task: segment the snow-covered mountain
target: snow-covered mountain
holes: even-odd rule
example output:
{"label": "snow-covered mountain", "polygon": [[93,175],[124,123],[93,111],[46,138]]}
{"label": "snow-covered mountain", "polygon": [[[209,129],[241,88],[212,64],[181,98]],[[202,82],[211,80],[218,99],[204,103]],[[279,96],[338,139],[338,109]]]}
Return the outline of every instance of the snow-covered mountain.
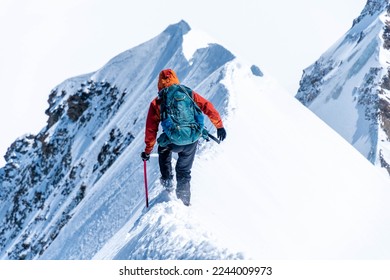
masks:
{"label": "snow-covered mountain", "polygon": [[[49,96],[48,123],[38,135],[27,135],[14,142],[6,154],[6,164],[0,171],[0,258],[5,259],[197,259],[324,258],[328,259],[357,258],[390,258],[390,191],[388,179],[337,134],[257,67],[240,60],[219,44],[213,43],[182,21],[169,27],[156,37],[115,57],[96,72],[72,78],[55,87]],[[213,142],[200,142],[193,169],[192,192],[192,206],[186,207],[174,197],[164,192],[158,181],[159,176],[157,159],[153,156],[148,163],[150,207],[145,209],[143,169],[140,153],[143,149],[145,119],[149,103],[157,94],[157,77],[160,70],[169,67],[175,69],[183,84],[191,87],[212,102],[221,113],[228,133],[227,139],[220,145]],[[212,125],[208,122],[207,127],[213,132]]]}
{"label": "snow-covered mountain", "polygon": [[390,173],[390,70],[389,66],[390,56],[390,8],[388,0],[368,0],[360,16],[354,20],[352,28],[312,65],[304,71],[296,97],[306,106],[333,128],[375,165],[382,167]]}

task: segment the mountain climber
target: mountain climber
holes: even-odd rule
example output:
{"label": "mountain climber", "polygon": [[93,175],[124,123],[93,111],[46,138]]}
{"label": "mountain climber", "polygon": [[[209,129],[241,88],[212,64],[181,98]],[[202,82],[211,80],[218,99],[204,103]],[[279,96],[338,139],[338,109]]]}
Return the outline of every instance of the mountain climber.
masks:
{"label": "mountain climber", "polygon": [[[202,112],[206,114],[217,130],[217,137],[222,142],[226,137],[226,131],[218,111],[214,108],[213,104],[189,88],[180,84],[179,80],[173,69],[165,69],[160,72],[158,80],[158,96],[151,102],[146,120],[145,139],[146,148],[141,154],[141,158],[145,161],[149,160],[151,152],[157,140],[158,143],[159,166],[161,175],[160,182],[167,191],[173,191],[172,152],[178,153],[178,157],[175,169],[177,182],[176,191],[177,198],[181,199],[186,206],[190,206],[190,200],[191,194],[190,190],[191,170],[193,163],[199,138],[203,136],[207,139],[207,132],[203,127],[203,116]],[[156,139],[160,121],[164,132]],[[196,115],[198,110],[200,114]]]}

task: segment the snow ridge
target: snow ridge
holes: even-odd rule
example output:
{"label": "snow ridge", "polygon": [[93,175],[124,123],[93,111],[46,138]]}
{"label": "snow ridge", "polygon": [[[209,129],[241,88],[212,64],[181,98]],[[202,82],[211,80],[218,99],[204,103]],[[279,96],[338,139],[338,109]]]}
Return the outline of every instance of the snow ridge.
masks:
{"label": "snow ridge", "polygon": [[[131,227],[125,239],[125,246],[118,251],[111,259],[136,259],[140,260],[151,259],[206,259],[242,259],[243,255],[229,253],[227,249],[221,249],[216,247],[217,241],[213,239],[212,235],[203,228],[200,222],[196,222],[196,218],[188,207],[184,206],[182,202],[172,197],[172,195],[163,191],[151,201],[150,209],[142,215]],[[96,255],[95,258],[100,258],[102,255]],[[109,252],[117,252],[110,248]],[[108,251],[104,247],[102,251]],[[121,242],[114,242],[117,244]],[[119,241],[123,242],[123,239]]]}

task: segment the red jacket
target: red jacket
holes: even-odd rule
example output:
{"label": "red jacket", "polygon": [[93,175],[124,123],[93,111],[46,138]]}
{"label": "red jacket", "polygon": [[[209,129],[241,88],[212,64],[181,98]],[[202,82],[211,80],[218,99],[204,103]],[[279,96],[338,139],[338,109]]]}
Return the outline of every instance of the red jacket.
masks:
{"label": "red jacket", "polygon": [[[161,120],[160,113],[160,101],[157,96],[151,103],[149,109],[146,121],[145,138],[145,143],[146,145],[145,149],[145,153],[149,154],[151,153],[156,142],[159,124]],[[210,120],[217,129],[223,127],[223,123],[221,118],[218,112],[215,108],[211,102],[201,96],[197,93],[193,91],[192,93],[194,101],[195,101],[204,114],[206,114]]]}

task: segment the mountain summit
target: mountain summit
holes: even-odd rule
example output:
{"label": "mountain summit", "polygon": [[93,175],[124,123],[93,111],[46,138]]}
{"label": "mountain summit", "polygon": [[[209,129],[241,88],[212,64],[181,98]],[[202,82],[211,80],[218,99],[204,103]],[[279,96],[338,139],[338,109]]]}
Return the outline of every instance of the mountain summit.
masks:
{"label": "mountain summit", "polygon": [[360,16],[354,20],[352,28],[311,66],[304,70],[303,76],[300,82],[300,87],[296,96],[300,101],[333,128],[375,165],[385,168],[390,174],[390,70],[389,66],[390,48],[390,31],[389,4],[387,0],[368,0]]}
{"label": "mountain summit", "polygon": [[[27,135],[15,141],[6,154],[6,166],[0,170],[0,258],[5,259],[174,259],[349,258],[390,258],[390,191],[387,178],[382,177],[373,166],[337,134],[323,123],[256,66],[241,61],[225,48],[207,39],[182,21],[169,27],[156,37],[113,58],[98,71],[68,79],[53,89],[49,97],[48,122],[38,135]],[[163,190],[160,184],[157,159],[153,155],[147,165],[151,207],[145,208],[143,169],[140,153],[143,149],[145,120],[150,101],[157,95],[157,75],[164,68],[174,68],[182,83],[192,88],[213,103],[223,117],[228,137],[223,143],[200,142],[192,173],[192,204],[189,208]]]}

